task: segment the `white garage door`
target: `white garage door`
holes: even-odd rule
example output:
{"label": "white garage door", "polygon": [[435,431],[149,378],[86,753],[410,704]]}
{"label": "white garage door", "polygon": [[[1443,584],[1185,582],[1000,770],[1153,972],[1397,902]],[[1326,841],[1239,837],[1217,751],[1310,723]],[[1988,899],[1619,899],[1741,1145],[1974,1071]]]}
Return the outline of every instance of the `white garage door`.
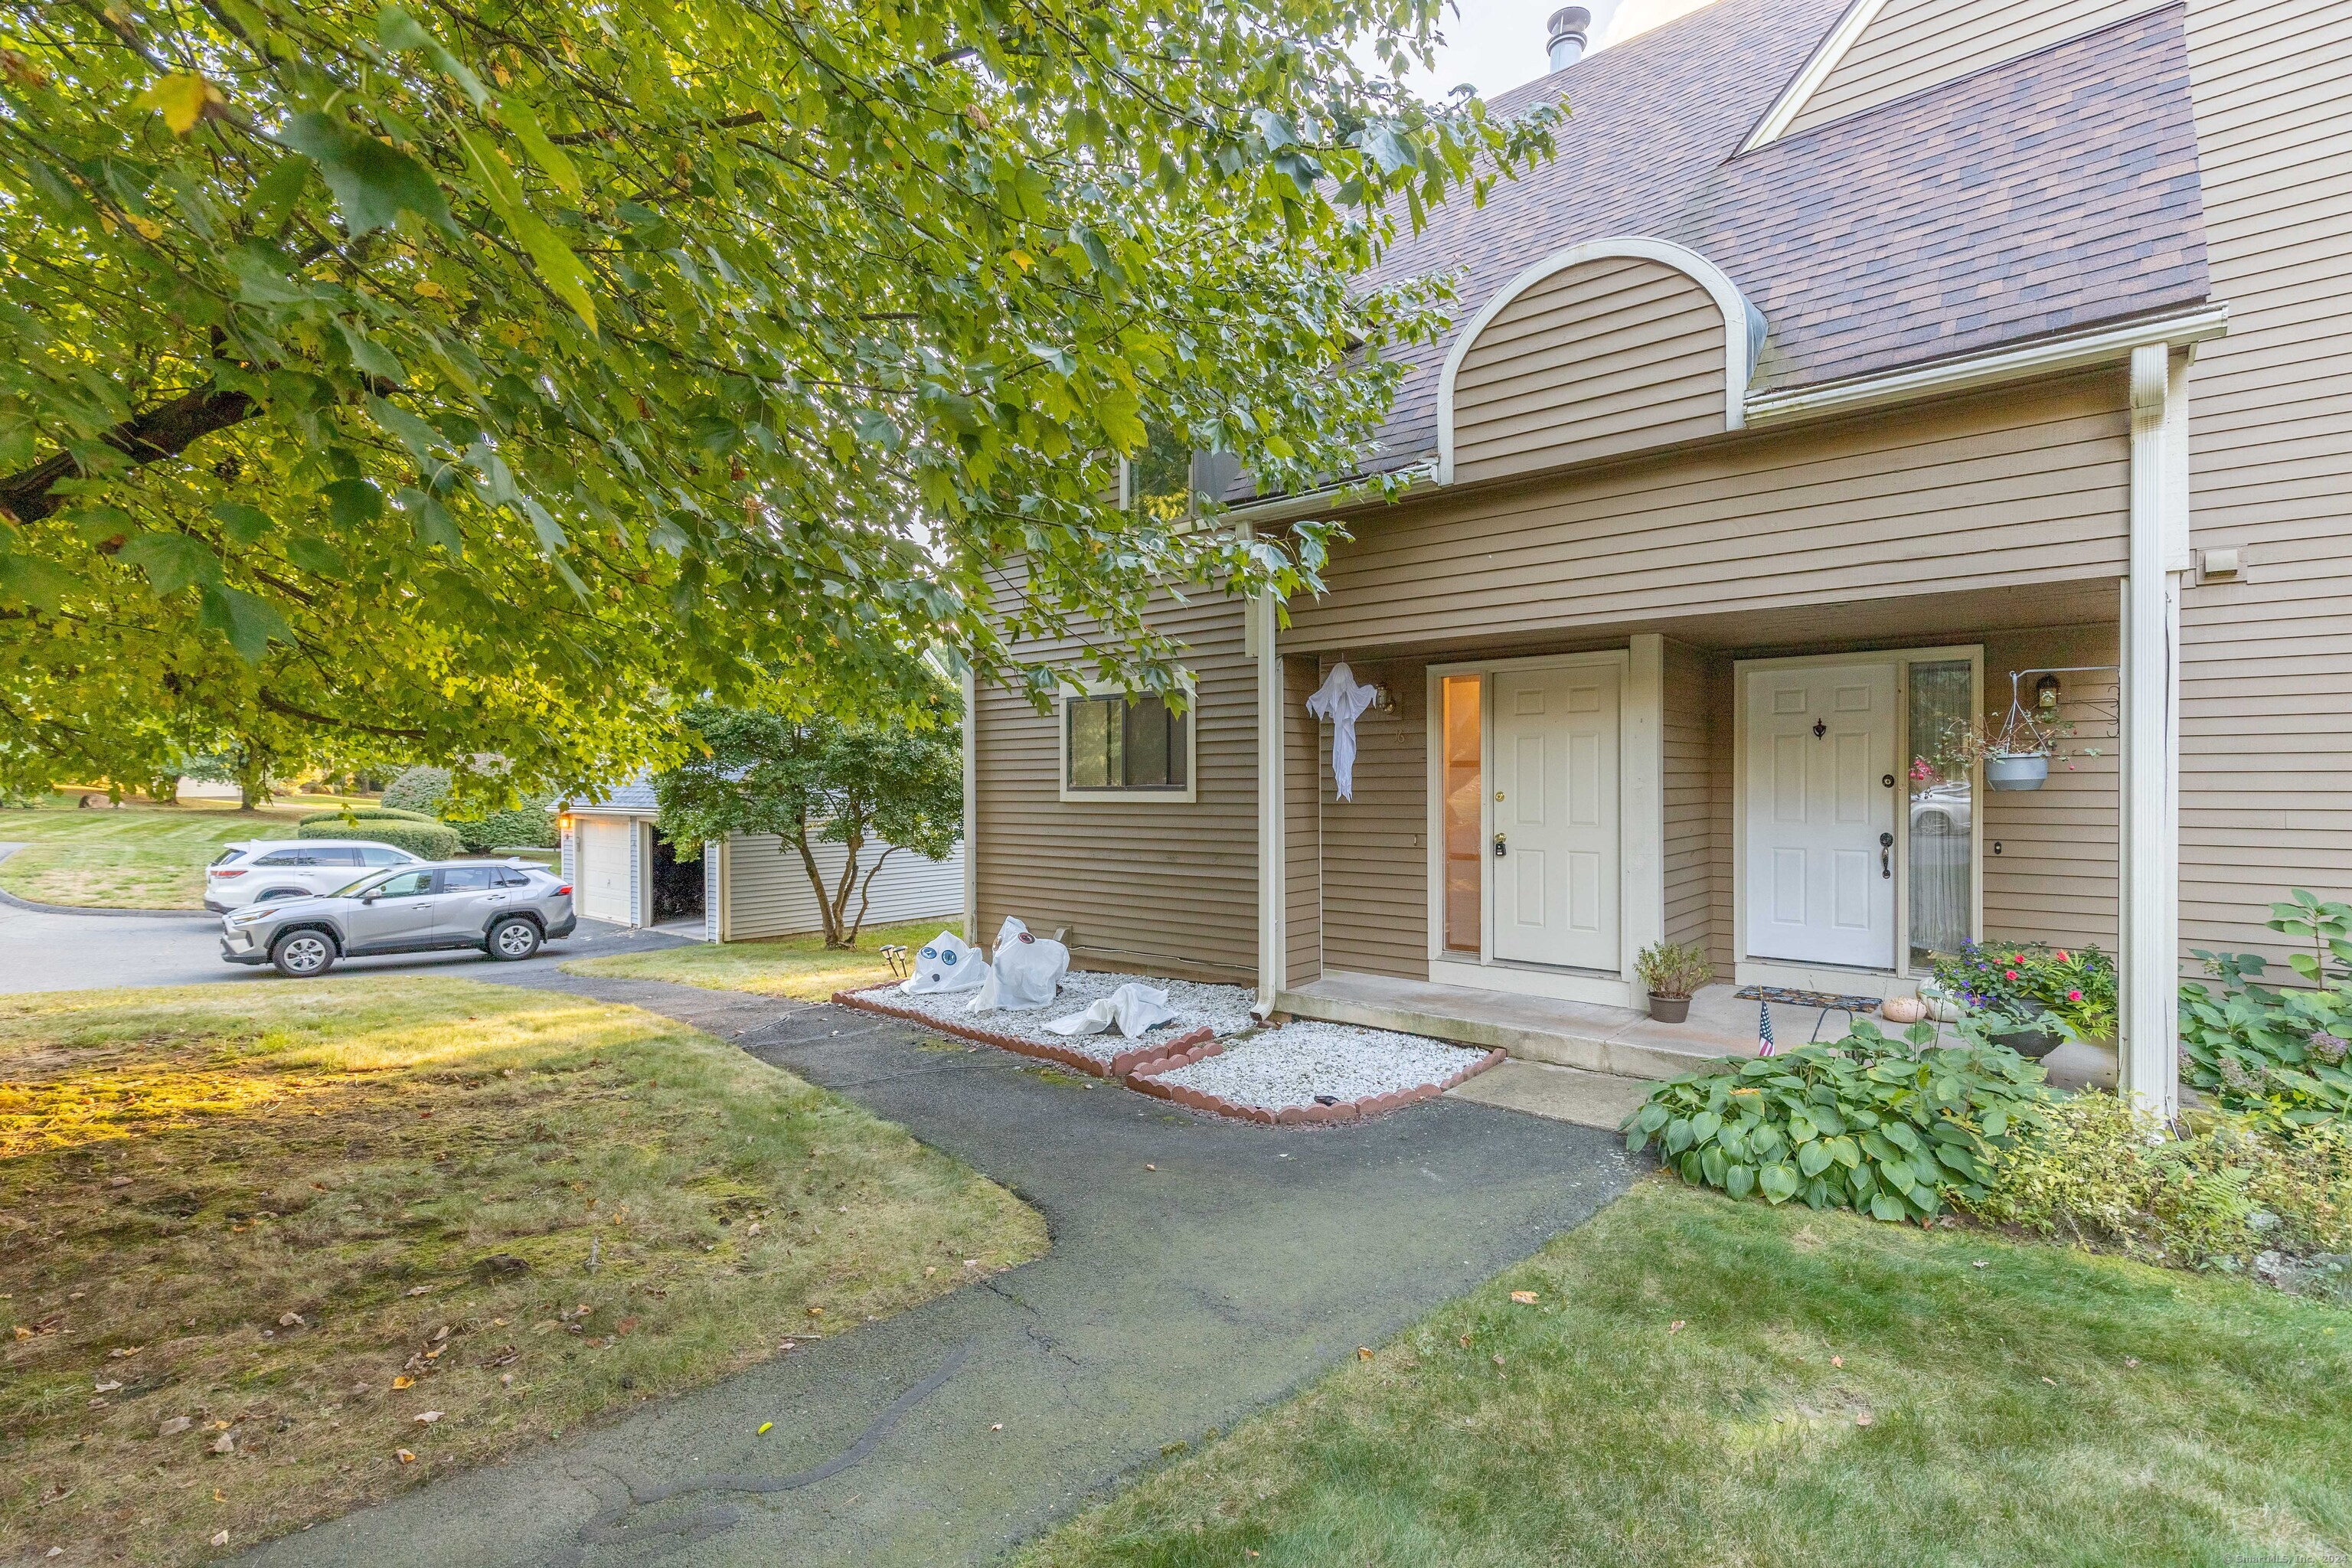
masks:
{"label": "white garage door", "polygon": [[632,918],[629,870],[630,840],[635,825],[628,820],[605,820],[584,816],[580,819],[577,842],[579,911],[587,918],[627,925]]}

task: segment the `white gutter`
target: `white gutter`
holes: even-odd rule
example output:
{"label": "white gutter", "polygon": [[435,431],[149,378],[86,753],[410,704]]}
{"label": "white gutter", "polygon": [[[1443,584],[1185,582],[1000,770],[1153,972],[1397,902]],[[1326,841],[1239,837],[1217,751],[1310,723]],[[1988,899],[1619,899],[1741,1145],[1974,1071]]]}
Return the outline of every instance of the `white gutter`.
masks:
{"label": "white gutter", "polygon": [[1435,479],[1437,465],[1433,458],[1395,471],[1392,475],[1349,480],[1312,490],[1235,505],[1223,515],[1245,524],[1282,521],[1348,505],[1371,497],[1381,490],[1385,479],[1402,479],[1399,493],[1425,486]]}
{"label": "white gutter", "polygon": [[2124,363],[2140,348],[2160,344],[2185,346],[2221,335],[2228,329],[2229,309],[2223,302],[2044,340],[2018,347],[1785,393],[1749,396],[1746,415],[1751,427],[1879,406],[2111,363]]}

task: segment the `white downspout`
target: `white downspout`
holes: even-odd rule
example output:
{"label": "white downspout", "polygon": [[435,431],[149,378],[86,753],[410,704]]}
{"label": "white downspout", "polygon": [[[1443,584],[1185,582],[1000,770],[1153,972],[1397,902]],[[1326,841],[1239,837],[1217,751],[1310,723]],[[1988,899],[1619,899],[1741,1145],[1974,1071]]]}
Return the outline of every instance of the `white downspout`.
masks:
{"label": "white downspout", "polygon": [[964,915],[962,936],[967,944],[977,942],[979,915],[977,905],[979,847],[977,834],[977,748],[979,739],[977,722],[976,681],[973,672],[967,667],[961,680],[963,708],[962,729],[962,809],[963,851],[962,871]]}
{"label": "white downspout", "polygon": [[1258,812],[1258,985],[1255,1011],[1263,1016],[1272,1012],[1286,982],[1286,884],[1284,757],[1284,681],[1277,643],[1276,601],[1267,595],[1245,600],[1245,642],[1256,663]]}
{"label": "white downspout", "polygon": [[2168,1124],[2179,1115],[2177,1012],[2179,873],[2178,795],[2179,611],[2180,573],[2187,565],[2186,355],[2177,367],[2168,344],[2136,348],[2130,363],[2131,452],[2128,573],[2123,592],[2122,624],[2119,1088]]}

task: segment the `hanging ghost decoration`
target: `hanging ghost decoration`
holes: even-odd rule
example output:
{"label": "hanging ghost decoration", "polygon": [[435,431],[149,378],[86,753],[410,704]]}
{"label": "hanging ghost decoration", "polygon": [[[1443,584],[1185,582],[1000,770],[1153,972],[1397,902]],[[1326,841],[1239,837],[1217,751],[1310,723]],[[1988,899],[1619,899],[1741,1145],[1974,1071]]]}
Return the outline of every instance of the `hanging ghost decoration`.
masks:
{"label": "hanging ghost decoration", "polygon": [[971,1004],[971,1011],[984,1012],[997,1008],[1022,1009],[1044,1006],[1053,1001],[1069,964],[1069,951],[1062,942],[1033,936],[1020,919],[1008,917],[1001,928],[984,984]]}
{"label": "hanging ghost decoration", "polygon": [[1322,686],[1306,701],[1309,715],[1332,724],[1331,761],[1338,800],[1346,801],[1352,799],[1352,768],[1357,750],[1355,728],[1358,718],[1374,703],[1379,689],[1358,683],[1344,660],[1335,666]]}
{"label": "hanging ghost decoration", "polygon": [[944,931],[921,947],[916,957],[913,974],[899,988],[903,994],[920,994],[959,992],[977,988],[984,984],[988,967],[978,952],[952,934]]}

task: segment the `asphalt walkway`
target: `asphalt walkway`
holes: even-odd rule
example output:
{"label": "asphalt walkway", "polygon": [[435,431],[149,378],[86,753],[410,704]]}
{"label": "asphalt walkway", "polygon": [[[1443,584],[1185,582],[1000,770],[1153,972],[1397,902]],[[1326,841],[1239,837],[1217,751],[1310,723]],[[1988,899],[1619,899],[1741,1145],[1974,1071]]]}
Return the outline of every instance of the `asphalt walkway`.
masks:
{"label": "asphalt walkway", "polygon": [[611,1568],[639,1564],[933,1564],[991,1560],[1168,1449],[1230,1425],[1527,1254],[1622,1191],[1633,1172],[1614,1135],[1457,1100],[1439,1100],[1358,1128],[1270,1129],[1202,1119],[1106,1084],[1084,1089],[993,1048],[954,1049],[896,1020],[730,993],[483,964],[472,975],[628,1002],[699,1026],[873,1109],[1023,1194],[1047,1216],[1054,1246],[1039,1261],[499,1466],[457,1477],[249,1554],[252,1565]]}

